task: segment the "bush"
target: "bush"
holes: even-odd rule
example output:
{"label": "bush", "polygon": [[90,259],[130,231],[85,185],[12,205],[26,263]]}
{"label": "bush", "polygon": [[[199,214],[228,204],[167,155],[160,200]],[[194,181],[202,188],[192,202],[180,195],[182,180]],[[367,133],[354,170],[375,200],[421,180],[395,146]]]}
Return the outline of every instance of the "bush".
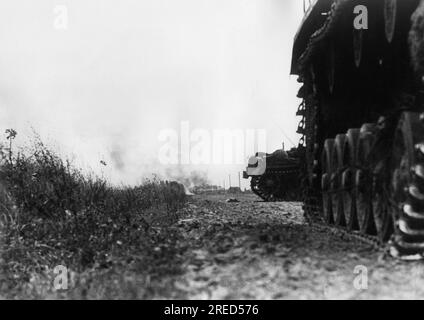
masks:
{"label": "bush", "polygon": [[[164,259],[171,263],[177,254],[172,246],[178,236],[169,229],[185,202],[184,187],[175,182],[165,182],[156,180],[146,180],[142,185],[134,187],[113,187],[103,179],[84,175],[81,171],[74,168],[69,161],[63,160],[39,141],[35,143],[32,151],[12,153],[12,141],[14,137],[9,134],[9,147],[0,147],[0,198],[1,204],[0,208],[3,238],[2,258],[5,278],[2,283],[7,289],[16,288],[28,283],[34,273],[38,274],[59,264],[64,265],[79,273],[94,268],[108,268],[118,262],[141,254],[144,258],[144,268],[147,261],[156,270],[155,265]],[[162,255],[158,256],[158,246]]]}

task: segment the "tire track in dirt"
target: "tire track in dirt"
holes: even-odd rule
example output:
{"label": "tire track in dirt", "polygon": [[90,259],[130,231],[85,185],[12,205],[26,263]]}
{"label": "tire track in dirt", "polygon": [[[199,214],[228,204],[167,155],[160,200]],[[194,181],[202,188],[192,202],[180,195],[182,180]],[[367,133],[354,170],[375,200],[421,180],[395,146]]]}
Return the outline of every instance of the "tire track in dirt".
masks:
{"label": "tire track in dirt", "polygon": [[[225,202],[229,195],[208,195],[194,196],[189,203],[189,214],[178,222],[178,226],[183,232],[189,247],[185,257],[184,274],[175,281],[175,290],[171,297],[185,299],[356,299],[379,298],[424,298],[424,275],[422,262],[406,263],[388,258],[368,244],[360,242],[352,242],[335,233],[329,233],[315,230],[305,222],[300,203],[283,202],[279,203],[269,203],[259,202],[256,196],[248,193],[235,196],[239,202]],[[360,277],[363,286],[367,283],[368,289],[357,290],[354,285],[354,281],[359,281],[355,269],[359,266],[367,268],[367,281]]]}

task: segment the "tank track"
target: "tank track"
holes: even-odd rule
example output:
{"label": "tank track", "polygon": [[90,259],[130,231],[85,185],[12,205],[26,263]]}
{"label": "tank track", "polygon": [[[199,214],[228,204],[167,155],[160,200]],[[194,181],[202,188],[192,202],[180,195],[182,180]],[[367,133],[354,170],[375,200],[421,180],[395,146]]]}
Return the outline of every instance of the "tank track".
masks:
{"label": "tank track", "polygon": [[[327,225],[321,217],[322,213],[322,206],[318,205],[308,204],[304,204],[303,208],[304,212],[304,216],[307,223],[312,226],[315,231],[335,234],[341,238],[346,239],[350,241],[364,243],[376,250],[382,250],[388,253],[389,249],[388,244],[380,242],[378,238],[374,236],[366,234],[362,234],[357,231],[349,231],[344,228],[332,225]],[[320,201],[319,197],[309,197],[308,200],[309,202],[316,201]]]}
{"label": "tank track", "polygon": [[[301,172],[300,168],[292,168],[290,169],[274,169],[268,170],[266,174],[262,176],[255,176],[251,177],[251,191],[265,201],[269,202],[288,201],[295,201],[301,199],[300,189],[298,190],[293,190],[290,194],[280,195],[278,193],[271,191],[266,188],[262,187],[261,182],[268,177],[271,179],[280,178],[283,180],[286,176],[299,175]],[[280,190],[280,187],[273,187],[272,189],[276,190]]]}
{"label": "tank track", "polygon": [[[349,129],[347,135],[337,135],[335,139],[327,139],[324,147],[323,156],[331,150],[336,153],[342,142],[345,153],[349,153],[348,144],[342,137],[356,136],[355,153],[359,156],[350,164],[332,164],[333,168],[329,173],[325,168],[325,156],[320,160],[324,167],[322,174],[321,193],[304,191],[304,214],[308,223],[319,229],[338,233],[343,237],[364,242],[378,249],[383,249],[394,257],[406,260],[416,260],[424,258],[424,117],[424,113],[400,110],[394,125],[386,125],[385,121],[374,124],[364,124],[361,129]],[[381,147],[382,138],[388,132],[393,132],[392,144]],[[348,160],[347,156],[330,156],[330,161]],[[381,156],[388,147],[393,153],[391,157]],[[365,172],[368,179],[360,180],[361,172]],[[350,172],[354,172],[355,181],[346,174]],[[351,195],[350,202],[345,201],[346,194]],[[346,217],[348,210],[352,210],[350,218]],[[364,142],[372,142],[364,149]],[[374,159],[373,153],[377,155],[380,159]],[[361,162],[365,159],[371,163]]]}
{"label": "tank track", "polygon": [[298,62],[301,69],[305,67],[315,51],[317,46],[319,46],[320,42],[327,38],[334,30],[339,18],[341,17],[341,14],[347,6],[351,5],[351,0],[340,0],[337,2],[333,3],[330,12],[327,13],[327,18],[322,27],[315,32],[311,37],[304,52],[300,57]]}
{"label": "tank track", "polygon": [[367,234],[363,234],[354,230],[348,230],[345,228],[334,225],[327,224],[323,217],[323,208],[321,195],[317,194],[316,190],[313,186],[320,175],[318,171],[319,156],[318,139],[319,134],[317,125],[318,119],[318,108],[315,99],[311,95],[304,100],[303,107],[305,110],[304,117],[302,118],[300,128],[303,128],[303,135],[299,143],[302,145],[306,142],[306,147],[305,164],[303,176],[303,209],[306,222],[316,231],[336,234],[342,238],[365,243],[375,249],[380,250],[388,251],[387,243],[383,243],[375,236]]}
{"label": "tank track", "polygon": [[[360,163],[352,158],[353,164],[344,163],[344,155],[337,157],[340,163],[334,171],[328,173],[320,166],[322,155],[316,153],[324,148],[332,150],[335,144],[344,146],[347,133],[338,134],[334,139],[326,139],[324,146],[319,145],[318,133],[309,129],[318,127],[318,123],[314,123],[317,113],[311,115],[313,104],[308,106],[308,95],[301,94],[306,110],[299,126],[303,135],[301,145],[306,144],[306,157],[304,189],[304,210],[305,218],[314,228],[340,233],[341,236],[360,240],[381,249],[386,248],[392,256],[407,260],[422,259],[424,250],[424,115],[417,112],[423,109],[417,105],[411,107],[400,104],[404,110],[398,110],[393,126],[387,132],[395,134],[385,141],[393,141],[393,144],[377,153],[377,157],[387,158],[373,163],[366,158]],[[321,43],[331,37],[341,17],[341,13],[353,3],[349,0],[340,0],[333,3],[322,26],[310,38],[305,50],[298,60],[299,74],[307,74],[310,62]],[[365,143],[367,149],[374,148],[373,144],[381,132],[380,127],[383,123],[366,124],[360,129],[350,129],[348,132],[350,140],[358,138],[361,134],[367,136],[373,141]],[[353,184],[366,178],[361,187],[366,186],[355,200],[352,188],[360,190]],[[397,159],[395,155],[384,157],[385,152],[398,152],[402,157]],[[359,209],[350,205],[353,201],[363,205]],[[318,187],[316,178],[325,176]],[[403,150],[396,150],[399,144],[404,146]],[[361,220],[357,216],[356,208],[360,211]],[[343,206],[351,208],[345,214]],[[303,76],[300,76],[298,82],[304,82]],[[392,158],[398,162],[394,164]],[[348,194],[352,194],[349,200]],[[396,138],[399,134],[401,138]]]}

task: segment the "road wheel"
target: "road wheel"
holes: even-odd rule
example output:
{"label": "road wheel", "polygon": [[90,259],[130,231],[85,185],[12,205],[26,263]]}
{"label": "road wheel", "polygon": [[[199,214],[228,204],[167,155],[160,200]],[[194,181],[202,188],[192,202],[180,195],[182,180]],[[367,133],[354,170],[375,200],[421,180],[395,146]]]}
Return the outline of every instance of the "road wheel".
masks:
{"label": "road wheel", "polygon": [[330,187],[331,183],[330,182],[332,171],[331,158],[332,160],[332,154],[334,147],[334,139],[327,139],[325,141],[322,153],[321,160],[322,173],[321,180],[322,199],[323,215],[325,222],[329,224],[333,223],[332,207],[331,200],[331,192]]}
{"label": "road wheel", "polygon": [[336,225],[340,226],[344,226],[346,225],[344,213],[342,193],[342,182],[343,160],[343,156],[345,143],[346,139],[346,135],[340,134],[336,136],[334,144],[331,164],[332,168],[331,181],[331,198],[333,219]]}
{"label": "road wheel", "polygon": [[372,214],[372,200],[371,196],[372,188],[372,171],[367,167],[368,163],[368,157],[374,142],[374,138],[375,126],[372,124],[366,124],[361,127],[358,143],[357,152],[357,160],[358,168],[355,173],[354,189],[358,227],[362,234],[375,234],[375,226]]}
{"label": "road wheel", "polygon": [[372,210],[376,231],[379,241],[383,243],[388,241],[393,233],[394,229],[394,224],[390,210],[389,200],[386,195],[384,187],[384,181],[380,178],[383,173],[376,173],[374,176],[372,190]]}
{"label": "road wheel", "polygon": [[358,144],[360,133],[360,129],[351,129],[347,132],[345,145],[344,149],[343,162],[344,166],[348,168],[344,170],[342,177],[342,194],[344,213],[346,221],[346,226],[348,230],[354,230],[358,229],[358,224],[356,210],[356,195],[354,185],[355,187],[355,178],[357,167],[357,152]]}

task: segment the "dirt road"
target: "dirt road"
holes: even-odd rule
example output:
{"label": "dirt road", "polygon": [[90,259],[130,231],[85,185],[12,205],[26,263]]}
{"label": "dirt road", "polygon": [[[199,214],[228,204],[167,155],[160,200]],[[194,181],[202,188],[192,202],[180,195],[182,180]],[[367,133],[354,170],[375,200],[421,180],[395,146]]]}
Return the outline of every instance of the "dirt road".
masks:
{"label": "dirt road", "polygon": [[[177,227],[183,230],[184,237],[189,245],[183,267],[184,273],[175,280],[176,291],[169,294],[174,298],[189,299],[358,299],[424,298],[424,266],[422,262],[405,262],[397,261],[385,256],[383,252],[375,249],[368,244],[350,241],[335,233],[319,231],[305,223],[300,203],[263,203],[253,193],[233,196],[223,195],[194,196],[189,203],[189,214],[180,220]],[[229,197],[236,198],[240,202],[227,202]]]}

